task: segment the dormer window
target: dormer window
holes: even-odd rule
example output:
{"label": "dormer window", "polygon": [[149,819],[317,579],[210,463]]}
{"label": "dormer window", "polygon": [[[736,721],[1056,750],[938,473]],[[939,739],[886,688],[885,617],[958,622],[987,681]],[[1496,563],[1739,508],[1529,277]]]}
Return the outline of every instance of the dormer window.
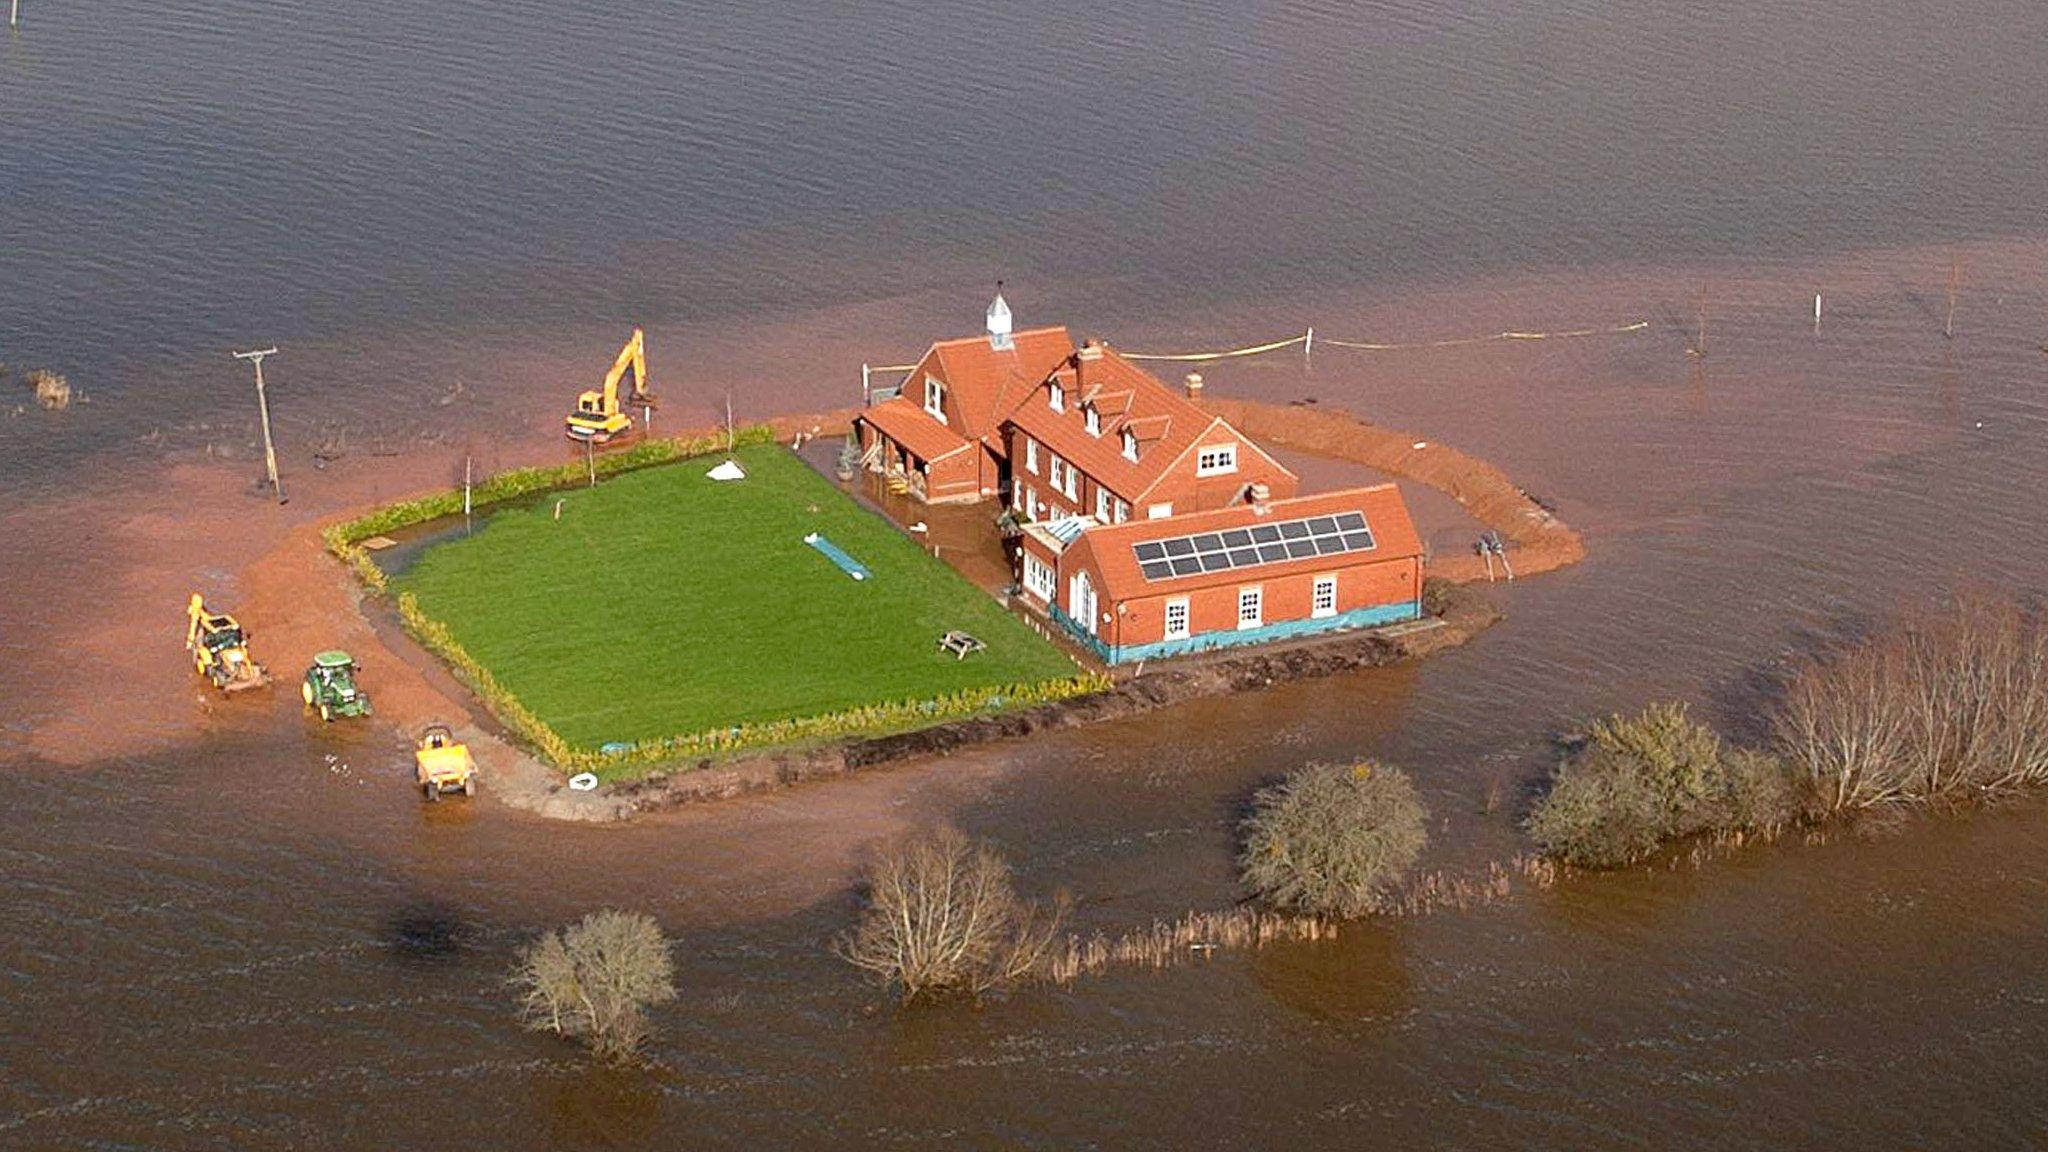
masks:
{"label": "dormer window", "polygon": [[1203,448],[1198,455],[1197,475],[1203,477],[1235,472],[1237,468],[1236,445],[1230,444]]}
{"label": "dormer window", "polygon": [[1048,398],[1050,408],[1056,412],[1064,411],[1064,389],[1056,380],[1048,384]]}
{"label": "dormer window", "polygon": [[945,385],[935,377],[927,376],[925,381],[924,404],[925,411],[941,423],[948,422],[943,407]]}
{"label": "dormer window", "polygon": [[1138,461],[1138,442],[1135,433],[1127,428],[1122,433],[1121,439],[1122,443],[1122,455],[1128,460],[1134,462]]}
{"label": "dormer window", "polygon": [[1091,404],[1084,408],[1084,424],[1088,433],[1093,436],[1101,436],[1101,427],[1099,414],[1096,408]]}

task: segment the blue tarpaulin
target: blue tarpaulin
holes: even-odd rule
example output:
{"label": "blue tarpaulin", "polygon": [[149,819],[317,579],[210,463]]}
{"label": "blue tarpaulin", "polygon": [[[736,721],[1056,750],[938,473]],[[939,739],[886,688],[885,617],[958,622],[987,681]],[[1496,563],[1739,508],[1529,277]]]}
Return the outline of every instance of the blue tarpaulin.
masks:
{"label": "blue tarpaulin", "polygon": [[871,575],[867,569],[843,550],[818,533],[811,533],[804,537],[804,542],[823,554],[854,579],[858,581],[864,581]]}

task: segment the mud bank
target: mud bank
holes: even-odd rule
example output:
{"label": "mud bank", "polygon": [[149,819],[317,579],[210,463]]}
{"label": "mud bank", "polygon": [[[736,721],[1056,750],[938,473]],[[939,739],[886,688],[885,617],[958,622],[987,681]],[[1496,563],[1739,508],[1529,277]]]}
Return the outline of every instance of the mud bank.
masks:
{"label": "mud bank", "polygon": [[1276,646],[1252,653],[1186,658],[1122,680],[1111,690],[1008,713],[966,719],[909,732],[826,747],[766,754],[723,763],[707,762],[638,780],[612,791],[609,804],[590,804],[588,819],[602,809],[615,818],[697,802],[722,799],[834,777],[918,758],[944,755],[968,747],[1115,720],[1207,698],[1396,664],[1460,645],[1501,619],[1501,612],[1478,591],[1448,584],[1433,585],[1432,597],[1441,613],[1417,623],[1369,633]]}
{"label": "mud bank", "polygon": [[[1510,562],[1518,576],[1534,575],[1567,566],[1584,558],[1585,549],[1577,533],[1494,466],[1457,450],[1400,430],[1370,424],[1344,411],[1209,397],[1200,402],[1205,409],[1224,418],[1254,440],[1353,462],[1422,483],[1445,493],[1503,539],[1508,546]],[[1468,582],[1488,577],[1485,561],[1475,551],[1429,556],[1427,573],[1454,582]]]}

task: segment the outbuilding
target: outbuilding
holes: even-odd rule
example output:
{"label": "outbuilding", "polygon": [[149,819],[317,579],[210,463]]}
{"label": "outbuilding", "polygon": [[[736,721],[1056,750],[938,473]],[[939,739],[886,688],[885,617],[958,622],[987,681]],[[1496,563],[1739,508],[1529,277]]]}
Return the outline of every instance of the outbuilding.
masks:
{"label": "outbuilding", "polygon": [[1027,603],[1045,612],[1107,663],[1116,664],[1404,621],[1421,616],[1422,546],[1400,493],[1391,483],[1279,500],[1263,500],[1153,521],[1101,524],[1083,517],[1026,526],[1019,552],[1019,581]]}

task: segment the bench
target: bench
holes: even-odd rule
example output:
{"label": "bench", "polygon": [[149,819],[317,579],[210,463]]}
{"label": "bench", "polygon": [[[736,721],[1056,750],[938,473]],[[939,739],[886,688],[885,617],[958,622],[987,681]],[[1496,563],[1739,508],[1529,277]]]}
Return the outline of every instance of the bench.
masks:
{"label": "bench", "polygon": [[946,632],[938,642],[940,649],[954,653],[956,660],[963,660],[970,653],[985,650],[985,643],[967,633],[955,630]]}

